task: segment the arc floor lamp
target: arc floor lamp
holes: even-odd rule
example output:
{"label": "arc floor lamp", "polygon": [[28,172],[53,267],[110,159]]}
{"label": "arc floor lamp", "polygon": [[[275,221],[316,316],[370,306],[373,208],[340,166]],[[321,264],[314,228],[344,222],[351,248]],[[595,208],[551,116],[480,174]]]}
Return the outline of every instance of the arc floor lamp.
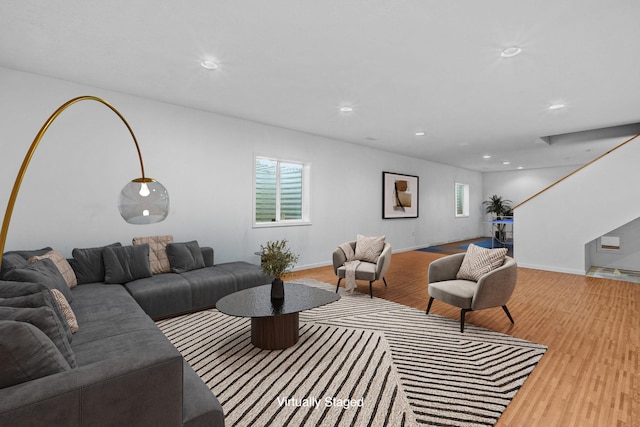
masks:
{"label": "arc floor lamp", "polygon": [[80,96],[66,102],[57,109],[42,126],[31,145],[24,159],[15,181],[7,206],[0,235],[0,268],[2,264],[2,255],[4,251],[9,225],[13,210],[22,181],[32,157],[42,138],[53,121],[68,107],[78,102],[87,100],[99,102],[113,111],[123,122],[132,136],[138,155],[141,171],[141,178],[137,178],[126,184],[119,194],[118,207],[121,215],[126,222],[133,224],[149,224],[162,221],[167,217],[169,210],[169,194],[163,185],[154,179],[145,176],[144,166],[140,148],[134,132],[126,120],[118,110],[103,99],[92,96]]}

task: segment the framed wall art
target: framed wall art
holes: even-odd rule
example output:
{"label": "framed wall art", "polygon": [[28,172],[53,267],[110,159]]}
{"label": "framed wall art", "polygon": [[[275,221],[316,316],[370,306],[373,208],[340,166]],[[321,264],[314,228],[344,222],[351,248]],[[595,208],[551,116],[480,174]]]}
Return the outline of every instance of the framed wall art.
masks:
{"label": "framed wall art", "polygon": [[382,219],[409,218],[418,218],[419,176],[409,175],[389,172],[383,172],[383,204]]}

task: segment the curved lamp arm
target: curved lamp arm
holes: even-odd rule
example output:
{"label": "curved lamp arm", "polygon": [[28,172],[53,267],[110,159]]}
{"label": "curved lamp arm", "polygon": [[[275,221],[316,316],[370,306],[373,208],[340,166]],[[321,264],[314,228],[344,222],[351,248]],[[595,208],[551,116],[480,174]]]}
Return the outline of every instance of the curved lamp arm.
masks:
{"label": "curved lamp arm", "polygon": [[[152,178],[145,178],[144,166],[140,148],[134,132],[122,114],[114,107],[103,99],[93,96],[81,96],[70,100],[59,107],[48,119],[43,125],[33,141],[24,159],[13,186],[6,210],[0,234],[0,268],[2,265],[2,255],[4,251],[8,230],[13,210],[22,181],[32,157],[41,140],[51,124],[62,112],[70,106],[78,102],[88,100],[99,102],[109,108],[120,118],[127,128],[133,139],[138,155],[142,177],[131,181],[138,183],[145,187],[146,195],[140,190],[140,195],[146,197],[149,193],[147,184],[153,183],[159,185],[164,192],[160,197],[166,204],[166,210],[164,215],[158,214],[149,216],[149,209],[144,209],[145,215],[150,220],[144,221],[136,221],[126,217],[121,206],[121,213],[127,222],[140,223],[146,223],[157,222],[163,220],[168,212],[168,195],[164,187]],[[127,186],[120,195],[120,204],[123,205],[123,197]]]}

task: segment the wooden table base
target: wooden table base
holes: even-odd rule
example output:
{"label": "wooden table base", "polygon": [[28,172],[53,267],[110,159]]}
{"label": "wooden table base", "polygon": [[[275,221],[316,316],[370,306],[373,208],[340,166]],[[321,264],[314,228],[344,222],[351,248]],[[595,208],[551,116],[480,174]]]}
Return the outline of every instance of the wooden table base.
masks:
{"label": "wooden table base", "polygon": [[291,314],[263,317],[251,317],[251,341],[254,346],[263,349],[272,350],[289,348],[297,343],[299,339],[299,315],[297,312]]}

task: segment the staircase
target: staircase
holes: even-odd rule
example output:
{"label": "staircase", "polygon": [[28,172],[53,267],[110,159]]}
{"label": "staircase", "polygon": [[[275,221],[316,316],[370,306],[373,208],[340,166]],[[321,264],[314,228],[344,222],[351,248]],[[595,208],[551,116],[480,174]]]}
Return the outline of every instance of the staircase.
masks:
{"label": "staircase", "polygon": [[640,139],[638,134],[559,181],[514,207],[514,254],[519,266],[524,267],[584,275],[588,268],[585,252],[585,245],[613,230],[640,217]]}

